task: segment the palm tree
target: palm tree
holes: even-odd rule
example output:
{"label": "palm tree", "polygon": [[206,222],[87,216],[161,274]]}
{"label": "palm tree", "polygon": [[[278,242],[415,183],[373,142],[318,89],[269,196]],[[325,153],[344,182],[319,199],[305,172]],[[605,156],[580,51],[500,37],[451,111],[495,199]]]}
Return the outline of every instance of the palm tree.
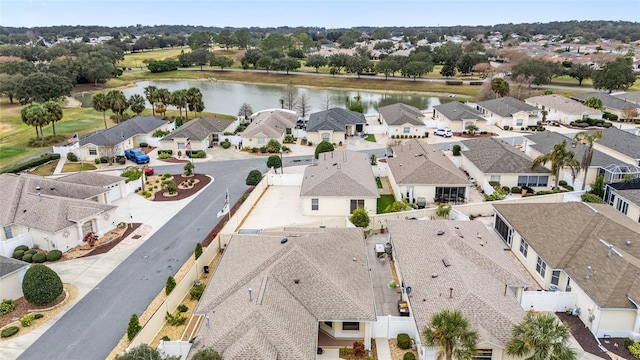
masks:
{"label": "palm tree", "polygon": [[579,144],[586,144],[587,146],[581,160],[581,167],[584,173],[584,179],[582,185],[582,190],[586,190],[585,189],[587,178],[587,171],[591,164],[593,153],[593,147],[594,143],[602,138],[602,132],[598,130],[591,133],[585,132],[581,132],[577,133],[574,137],[574,141]]}
{"label": "palm tree", "polygon": [[152,113],[155,118],[155,109],[153,105],[158,101],[159,101],[158,96],[158,88],[155,86],[150,85],[144,88],[144,93],[148,102],[152,104]]}
{"label": "palm tree", "polygon": [[[185,94],[188,105],[188,109],[194,111],[194,118],[197,107],[198,108],[196,105],[202,103],[202,95],[201,90],[195,87],[192,87],[187,90]],[[187,109],[185,109],[185,112],[187,112]]]}
{"label": "palm tree", "polygon": [[575,153],[572,151],[566,149],[567,140],[562,141],[564,142],[554,145],[553,149],[549,153],[541,155],[534,159],[532,166],[532,170],[536,168],[539,165],[551,162],[551,171],[555,177],[555,188],[558,187],[561,170],[568,166],[571,172],[573,180],[575,180],[580,164],[577,160],[574,159]]}
{"label": "palm tree", "polygon": [[53,136],[55,137],[56,135],[55,127],[55,123],[63,118],[63,110],[60,104],[54,101],[48,101],[43,104],[44,111],[45,109],[47,123],[52,123]]}
{"label": "palm tree", "polygon": [[138,115],[144,111],[145,107],[145,100],[141,95],[137,94],[133,94],[130,98],[128,102],[132,111]]}
{"label": "palm tree", "polygon": [[502,78],[497,77],[491,80],[491,90],[495,93],[501,97],[503,97],[510,93],[510,87],[508,82]]}
{"label": "palm tree", "polygon": [[158,88],[157,91],[157,102],[161,103],[163,105],[162,106],[154,104],[154,108],[157,107],[157,110],[163,110],[161,111],[157,111],[163,114],[163,117],[165,117],[166,107],[167,109],[166,105],[170,105],[171,103],[171,94],[168,89],[164,88]]}
{"label": "palm tree", "polygon": [[[180,117],[182,117],[182,108],[185,108],[185,112],[186,111],[186,107],[188,103],[187,100],[186,94],[186,90],[182,89],[178,90],[175,90],[175,91],[171,93],[171,104],[177,107],[178,108]],[[188,116],[186,116],[186,119],[188,119]]]}
{"label": "palm tree", "polygon": [[123,119],[123,112],[127,109],[129,105],[127,100],[123,92],[119,90],[110,90],[106,95],[107,105],[108,103],[109,107],[115,114],[117,123],[120,123]]}
{"label": "palm tree", "polygon": [[46,111],[42,105],[37,103],[33,103],[26,106],[21,109],[21,117],[23,122],[28,125],[35,127],[36,131],[36,138],[39,139],[42,137],[42,126],[45,125],[47,120]]}
{"label": "palm tree", "polygon": [[459,310],[446,310],[434,314],[430,322],[423,331],[427,346],[439,346],[436,360],[442,359],[451,360],[455,357],[458,360],[471,360],[475,353],[478,340],[478,334],[469,329],[469,323]]}
{"label": "palm tree", "polygon": [[535,313],[529,312],[521,323],[515,326],[512,331],[512,339],[507,343],[506,350],[507,354],[518,357],[530,355],[527,360],[541,359],[546,360],[573,360],[577,359],[576,352],[567,345],[571,334],[567,326],[561,323],[553,314]]}
{"label": "palm tree", "polygon": [[105,129],[107,128],[106,115],[106,111],[110,109],[108,102],[104,93],[98,93],[92,96],[92,105],[95,110],[103,113],[103,117]]}

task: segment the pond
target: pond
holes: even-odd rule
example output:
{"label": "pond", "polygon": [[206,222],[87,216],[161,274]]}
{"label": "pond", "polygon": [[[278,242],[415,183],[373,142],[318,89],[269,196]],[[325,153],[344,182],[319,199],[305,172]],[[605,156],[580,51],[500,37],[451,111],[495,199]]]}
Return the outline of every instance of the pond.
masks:
{"label": "pond", "polygon": [[[202,91],[205,111],[232,115],[236,115],[243,103],[249,103],[254,111],[281,107],[280,100],[283,96],[284,85],[247,84],[231,82],[210,81],[159,80],[157,81],[143,81],[137,82],[135,87],[126,88],[123,91],[127,98],[134,94],[141,94],[144,98],[144,88],[151,85],[171,91],[196,87]],[[327,97],[329,101],[329,107],[345,107],[346,99],[353,101],[356,96],[360,95],[365,114],[373,115],[378,113],[378,108],[400,102],[410,105],[422,110],[428,109],[435,105],[455,100],[451,98],[431,96],[412,93],[390,92],[390,93],[332,89],[296,87],[298,95],[306,94],[309,101],[310,114],[326,109]],[[91,93],[84,93],[75,97],[83,103],[83,107],[91,107]],[[147,107],[152,106],[147,102]]]}

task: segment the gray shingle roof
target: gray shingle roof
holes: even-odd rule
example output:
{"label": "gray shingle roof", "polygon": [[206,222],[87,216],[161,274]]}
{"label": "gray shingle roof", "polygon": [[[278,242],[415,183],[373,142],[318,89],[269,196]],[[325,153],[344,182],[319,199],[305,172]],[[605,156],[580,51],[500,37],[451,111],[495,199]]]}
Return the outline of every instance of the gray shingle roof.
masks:
{"label": "gray shingle roof", "polygon": [[379,114],[383,117],[385,122],[389,125],[402,125],[406,124],[417,125],[425,125],[423,119],[424,116],[419,109],[412,106],[401,103],[391,104],[393,105],[384,106],[379,108]]}
{"label": "gray shingle roof", "polygon": [[[410,303],[417,326],[421,333],[434,314],[445,309],[459,309],[469,321],[471,328],[478,332],[480,343],[490,342],[503,348],[511,337],[511,328],[521,321],[525,313],[515,297],[509,291],[508,296],[504,295],[505,285],[522,287],[531,285],[526,272],[510,253],[503,251],[504,244],[493,232],[489,232],[482,223],[474,221],[450,221],[446,220],[420,221],[395,220],[388,222],[388,230],[393,241],[394,255],[404,284],[412,288]],[[444,235],[436,235],[439,229],[445,230]],[[443,259],[447,259],[450,266],[444,267]],[[438,277],[431,277],[435,272]]]}
{"label": "gray shingle roof", "polygon": [[640,108],[640,105],[630,102],[618,97],[613,96],[609,94],[600,92],[594,92],[590,93],[583,93],[572,96],[571,98],[578,101],[582,102],[591,97],[601,99],[604,107],[620,111],[629,108],[633,108],[637,109]]}
{"label": "gray shingle roof", "polygon": [[356,112],[340,108],[334,108],[311,114],[310,115],[307,127],[307,132],[315,132],[322,130],[345,131],[346,125],[366,124],[366,120],[363,114]]}
{"label": "gray shingle roof", "polygon": [[61,177],[56,179],[56,181],[99,187],[103,187],[115,184],[124,181],[125,179],[121,177],[103,174],[96,172],[84,171],[76,173]]}
{"label": "gray shingle roof", "polygon": [[612,127],[599,130],[602,132],[602,139],[597,143],[602,145],[634,159],[640,159],[640,136]]}
{"label": "gray shingle roof", "polygon": [[161,139],[164,140],[168,140],[176,138],[189,138],[194,141],[200,141],[205,139],[213,133],[221,133],[228,129],[232,125],[233,121],[230,120],[206,116],[208,117],[201,117],[190,121],[178,128],[170,134]]}
{"label": "gray shingle roof", "polygon": [[[376,321],[375,308],[364,239],[361,229],[288,229],[284,231],[265,231],[258,235],[234,235],[230,240],[223,256],[195,311],[209,315],[212,331],[208,331],[206,325],[201,327],[198,334],[199,343],[222,353],[226,359],[314,359],[317,346],[318,321]],[[283,237],[288,237],[287,243],[280,243]],[[252,301],[249,301],[249,289],[252,289]]]}
{"label": "gray shingle roof", "polygon": [[450,121],[475,120],[481,121],[485,121],[485,120],[481,113],[475,109],[471,108],[463,103],[456,101],[451,102],[434,106],[434,109],[440,113]]}
{"label": "gray shingle roof", "polygon": [[636,91],[634,92],[630,92],[613,95],[614,96],[621,99],[637,104],[640,104],[640,91]]}
{"label": "gray shingle roof", "polygon": [[386,160],[397,184],[416,185],[420,184],[425,185],[470,185],[469,181],[462,171],[455,166],[443,152],[430,145],[423,141],[417,139],[413,139],[393,148],[394,156]]}
{"label": "gray shingle roof", "polygon": [[270,138],[277,138],[283,136],[285,133],[287,128],[292,128],[296,125],[297,119],[297,114],[288,111],[284,111],[276,109],[276,110],[261,112],[253,118],[251,123],[244,131],[241,135],[245,138],[251,138],[256,136],[262,134]]}
{"label": "gray shingle roof", "polygon": [[603,112],[586,106],[579,102],[560,95],[553,94],[551,95],[544,95],[532,97],[524,100],[528,104],[540,107],[545,107],[545,109],[553,109],[567,114],[578,115],[588,115],[599,116],[603,114]]}
{"label": "gray shingle roof", "polygon": [[143,117],[137,116],[108,129],[102,130],[83,139],[79,142],[81,146],[89,144],[93,144],[97,146],[108,146],[118,144],[138,134],[146,134],[153,131],[166,124],[168,122],[158,117]]}
{"label": "gray shingle roof", "polygon": [[549,170],[539,165],[532,169],[533,160],[522,152],[517,150],[512,146],[494,138],[480,138],[476,139],[468,140],[463,141],[464,146],[469,149],[461,153],[480,170],[486,174],[509,174],[532,173],[537,173],[550,174]]}
{"label": "gray shingle roof", "polygon": [[537,108],[526,103],[520,100],[510,97],[503,97],[499,98],[480,102],[477,103],[477,105],[486,109],[502,117],[509,117],[516,113],[524,111],[525,112],[537,111]]}
{"label": "gray shingle roof", "polygon": [[305,169],[300,196],[351,196],[378,197],[379,193],[370,163],[369,157],[363,153],[346,150],[336,150],[332,152],[320,153],[317,165],[308,167]]}
{"label": "gray shingle roof", "polygon": [[[527,204],[493,204],[496,211],[520,234],[525,238],[531,248],[540,255],[551,269],[562,269],[602,308],[636,308],[627,298],[635,288],[638,292],[632,297],[636,302],[640,301],[639,272],[640,248],[632,244],[640,244],[640,224],[630,219],[607,204],[586,204],[577,202],[567,203]],[[599,240],[601,239],[614,246],[623,256],[607,256],[608,250]],[[592,268],[590,279],[585,278],[587,266]],[[627,246],[625,241],[631,241],[632,246]]]}
{"label": "gray shingle roof", "polygon": [[[532,135],[524,136],[535,144],[529,146],[543,154],[549,153],[556,144],[562,143],[566,139],[568,144],[571,144],[572,138],[567,137],[559,133],[550,131],[546,131],[542,132],[539,132]],[[612,164],[624,164],[624,162],[597,150],[593,148],[593,154],[591,164],[591,166],[598,166],[605,167]],[[576,146],[569,149],[575,153],[574,159],[581,161],[584,154],[588,147],[586,144],[576,144]]]}
{"label": "gray shingle roof", "polygon": [[0,278],[4,277],[22,268],[29,267],[30,265],[29,263],[0,255]]}
{"label": "gray shingle roof", "polygon": [[616,192],[619,196],[623,197],[628,200],[634,204],[638,206],[640,206],[640,189],[635,190],[631,189],[629,190],[617,190]]}

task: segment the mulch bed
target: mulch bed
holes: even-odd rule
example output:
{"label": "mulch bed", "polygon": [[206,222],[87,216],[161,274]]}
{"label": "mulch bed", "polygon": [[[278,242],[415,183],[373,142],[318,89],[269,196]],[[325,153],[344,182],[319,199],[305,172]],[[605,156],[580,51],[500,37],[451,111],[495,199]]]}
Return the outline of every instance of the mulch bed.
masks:
{"label": "mulch bed", "polygon": [[[612,353],[613,353],[625,359],[630,360],[638,360],[632,356],[628,349],[624,348],[624,338],[613,338],[607,339],[599,338],[603,346]],[[617,348],[614,344],[618,344]],[[606,343],[607,340],[610,343]]]}
{"label": "mulch bed", "polygon": [[155,149],[157,148],[155,147],[147,146],[149,147],[141,147],[140,149],[147,154],[151,152]]}
{"label": "mulch bed", "polygon": [[169,163],[185,163],[189,162],[189,160],[179,159],[171,157],[172,158],[162,159],[158,159],[158,160]]}
{"label": "mulch bed", "polygon": [[22,297],[14,301],[16,308],[11,312],[0,316],[0,328],[5,326],[11,323],[23,315],[29,313],[30,310],[34,310],[36,313],[38,310],[50,308],[62,302],[66,297],[66,292],[62,291],[64,292],[60,295],[52,302],[43,306],[34,305],[26,301],[24,297]]}
{"label": "mulch bed", "polygon": [[556,314],[570,329],[573,336],[583,349],[584,351],[605,358],[609,358],[607,354],[600,349],[595,338],[591,332],[577,316],[568,315],[563,312],[557,312]]}
{"label": "mulch bed", "polygon": [[[164,196],[162,191],[156,192],[152,201],[175,201],[184,199],[195,194],[202,189],[211,182],[211,178],[209,176],[202,174],[196,174],[192,177],[199,180],[192,188],[188,189],[178,189],[177,194],[173,196]],[[189,179],[179,174],[177,175],[173,175],[174,181],[178,186],[183,180]]]}
{"label": "mulch bed", "polygon": [[88,253],[80,257],[85,257],[102,254],[108,252],[123,240],[129,236],[133,232],[141,226],[141,223],[132,223],[131,226],[127,226],[126,230],[121,236],[116,239],[112,240],[105,244],[98,246]]}

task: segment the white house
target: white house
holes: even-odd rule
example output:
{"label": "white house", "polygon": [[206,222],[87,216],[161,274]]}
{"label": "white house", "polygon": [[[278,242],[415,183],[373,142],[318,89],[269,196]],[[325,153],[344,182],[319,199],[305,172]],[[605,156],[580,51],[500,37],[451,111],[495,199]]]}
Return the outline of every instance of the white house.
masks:
{"label": "white house", "polygon": [[551,95],[544,95],[532,97],[524,100],[526,103],[536,107],[541,110],[547,112],[546,119],[548,121],[554,121],[568,124],[576,120],[580,120],[588,118],[595,119],[602,119],[603,113],[602,111],[588,107],[579,102],[560,95],[553,94]]}
{"label": "white house", "polygon": [[487,130],[487,121],[478,110],[477,110],[457,101],[454,101],[434,106],[433,111],[432,118],[445,127],[450,128],[452,131],[459,132],[465,131],[469,125],[474,125],[480,130]]}
{"label": "white house", "polygon": [[502,128],[508,127],[518,129],[537,125],[539,110],[535,107],[525,103],[517,99],[508,96],[480,102],[477,103],[477,110],[481,112],[483,117],[487,119],[489,125],[494,124]]}
{"label": "white house", "polygon": [[251,122],[247,128],[241,134],[243,147],[259,148],[267,145],[270,140],[275,140],[282,144],[285,135],[291,133],[296,124],[298,117],[294,111],[281,109],[271,109],[258,112],[251,116]]}
{"label": "white house", "polygon": [[426,126],[424,120],[424,115],[419,109],[412,106],[401,103],[397,103],[391,105],[380,107],[379,110],[380,119],[383,125],[387,127],[387,132],[388,136],[396,135],[395,136],[401,135],[408,137],[424,137],[426,130]]}
{"label": "white house", "polygon": [[364,114],[340,108],[330,109],[314,113],[309,116],[309,121],[306,130],[307,141],[317,144],[322,141],[326,141],[332,143],[338,143],[342,142],[349,136],[353,136],[365,131],[364,127],[367,123]]}

